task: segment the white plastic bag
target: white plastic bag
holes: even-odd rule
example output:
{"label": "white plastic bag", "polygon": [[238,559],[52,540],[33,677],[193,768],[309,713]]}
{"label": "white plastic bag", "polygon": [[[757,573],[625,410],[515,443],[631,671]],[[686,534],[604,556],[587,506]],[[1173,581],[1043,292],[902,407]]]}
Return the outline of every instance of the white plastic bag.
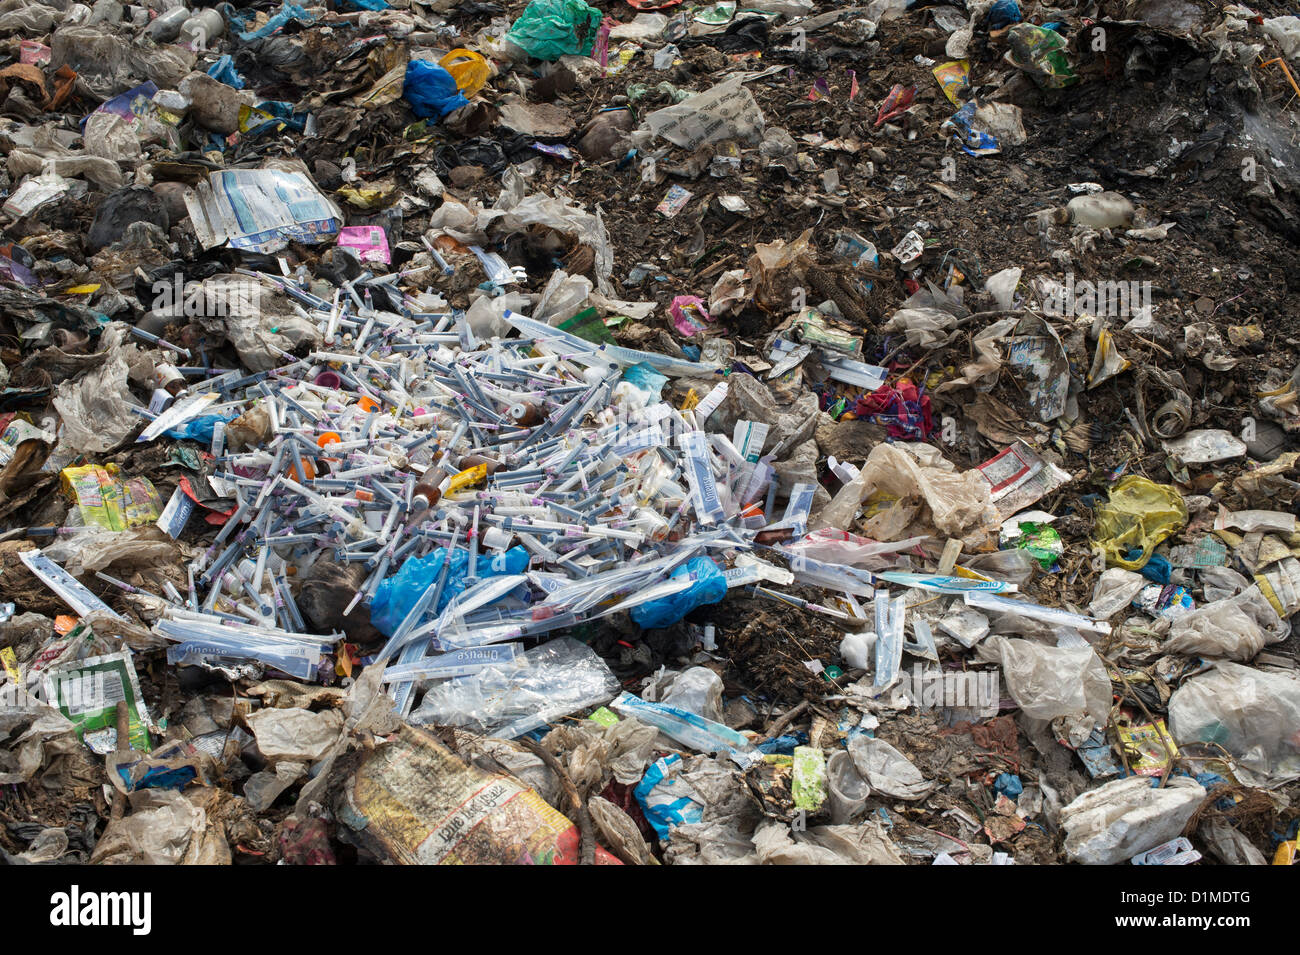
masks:
{"label": "white plastic bag", "polygon": [[546,284],[534,309],[532,317],[551,325],[559,325],[571,318],[586,307],[593,286],[590,280],[582,276],[572,276],[562,270],[555,270]]}
{"label": "white plastic bag", "polygon": [[531,296],[520,292],[509,292],[503,295],[495,297],[484,294],[472,302],[465,315],[465,320],[472,333],[478,338],[485,339],[507,335],[511,327],[504,317],[506,310],[519,314],[525,314],[532,308]]}
{"label": "white plastic bag", "polygon": [[1118,567],[1106,569],[1101,575],[1094,588],[1092,599],[1088,606],[1089,614],[1098,619],[1107,620],[1129,605],[1137,593],[1150,582],[1139,573]]}
{"label": "white plastic bag", "polygon": [[1013,307],[1015,290],[1019,283],[1023,270],[1017,267],[1012,267],[1001,270],[987,279],[984,287],[994,298],[998,308],[1004,310],[1009,310]]}
{"label": "white plastic bag", "polygon": [[1256,585],[1236,596],[1206,604],[1174,620],[1165,649],[1170,652],[1226,658],[1239,661],[1250,660],[1265,646],[1285,639],[1290,628],[1274,609]]}
{"label": "white plastic bag", "polygon": [[1197,742],[1218,744],[1238,760],[1238,776],[1243,771],[1261,777],[1260,782],[1278,783],[1300,776],[1300,682],[1280,673],[1263,671],[1227,661],[1217,664],[1213,670],[1190,678],[1175,691],[1169,702],[1169,729],[1176,742],[1182,745]]}
{"label": "white plastic bag", "polygon": [[136,350],[134,345],[124,344],[125,326],[113,326],[102,335],[105,346],[103,363],[75,381],[64,381],[58,386],[53,403],[62,420],[61,445],[84,453],[103,453],[116,446],[128,436],[142,420],[130,410],[134,403],[127,385],[130,361]]}
{"label": "white plastic bag", "polygon": [[996,636],[985,639],[976,649],[977,660],[1000,663],[1007,690],[1026,715],[1043,720],[1088,715],[1098,722],[1103,721],[1109,710],[1111,687],[1104,665],[1090,646],[1072,647],[1055,647],[1038,644],[1028,640]]}
{"label": "white plastic bag", "polygon": [[1064,848],[1070,861],[1093,865],[1110,865],[1124,862],[1136,855],[1177,837],[1207,794],[1204,788],[1188,777],[1173,777],[1165,788],[1153,788],[1148,777],[1135,776],[1113,781],[1085,792],[1061,810],[1060,821],[1066,832]]}
{"label": "white plastic bag", "polygon": [[903,332],[909,345],[914,346],[927,347],[945,343],[950,337],[950,330],[955,326],[957,319],[955,315],[937,308],[929,307],[905,308],[896,311],[880,330],[885,333],[894,333]]}
{"label": "white plastic bag", "polygon": [[872,524],[887,516],[887,512],[871,519],[865,528],[869,535],[885,540],[937,531],[946,537],[959,538],[973,545],[980,543],[991,533],[996,534],[1001,522],[989,495],[989,483],[975,470],[960,472],[922,465],[911,455],[893,444],[881,444],[873,448],[857,478],[842,487],[831,502],[822,511],[818,520],[819,526],[847,529],[856,516],[863,500],[877,490],[903,501],[920,498],[929,509],[928,520],[923,513],[895,528],[899,534],[873,533]]}

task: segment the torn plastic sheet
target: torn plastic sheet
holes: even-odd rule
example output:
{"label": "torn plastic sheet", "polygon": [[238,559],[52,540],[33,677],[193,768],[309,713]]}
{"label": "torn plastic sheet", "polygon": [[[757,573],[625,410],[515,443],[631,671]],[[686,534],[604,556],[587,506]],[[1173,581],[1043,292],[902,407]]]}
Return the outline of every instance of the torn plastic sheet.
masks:
{"label": "torn plastic sheet", "polygon": [[542,193],[525,194],[525,186],[523,178],[514,166],[509,166],[502,175],[502,191],[493,209],[478,218],[483,225],[498,217],[511,228],[540,225],[572,237],[591,249],[595,257],[595,274],[597,290],[604,296],[613,296],[615,291],[610,281],[614,262],[613,250],[600,206],[591,214],[578,207]]}
{"label": "torn plastic sheet", "polygon": [[1090,645],[1068,647],[1043,645],[1027,639],[1010,639],[1004,636],[991,636],[977,646],[976,659],[999,663],[1009,693],[1026,714],[1037,719],[1076,718],[1085,715],[1096,723],[1106,720],[1111,697],[1110,682],[1104,665]]}
{"label": "torn plastic sheet", "polygon": [[1185,464],[1205,464],[1247,456],[1247,445],[1230,432],[1222,429],[1203,429],[1184,433],[1176,439],[1164,441],[1165,450],[1176,456]]}
{"label": "torn plastic sheet", "polygon": [[[975,470],[959,472],[929,445],[879,444],[872,449],[858,477],[842,487],[828,506],[822,509],[817,522],[822,526],[846,530],[861,511],[863,503],[878,493],[897,499],[891,508],[866,520],[866,532],[875,536],[915,537],[909,530],[935,530],[949,537],[970,538],[972,546],[993,531],[1001,522],[990,499],[987,481]],[[921,515],[901,506],[904,499],[922,501],[929,511]],[[924,449],[925,464],[907,449]],[[875,533],[872,524],[889,529],[900,533]],[[901,512],[895,521],[887,517],[896,511]]]}
{"label": "torn plastic sheet", "polygon": [[926,780],[920,770],[901,752],[884,740],[861,735],[853,738],[848,745],[848,751],[856,769],[872,790],[893,798],[914,801],[924,798],[935,788],[936,782]]}
{"label": "torn plastic sheet", "polygon": [[1284,640],[1290,632],[1289,624],[1282,619],[1257,586],[1252,586],[1241,594],[1222,600],[1207,603],[1176,619],[1171,626],[1169,639],[1164,646],[1164,652],[1207,657],[1224,657],[1244,662],[1251,659],[1266,646]]}
{"label": "torn plastic sheet", "polygon": [[139,425],[141,418],[132,411],[135,405],[128,386],[130,367],[140,352],[133,344],[124,343],[126,327],[116,323],[103,336],[105,347],[101,363],[76,380],[65,380],[59,384],[52,403],[62,419],[63,433],[60,444],[80,452],[93,453],[106,452],[120,443]]}
{"label": "torn plastic sheet", "polygon": [[[1300,756],[1295,743],[1296,726],[1300,724],[1300,682],[1284,674],[1259,670],[1236,663],[1218,662],[1211,671],[1195,675],[1184,681],[1173,694],[1168,705],[1170,733],[1182,748],[1192,743],[1212,744],[1225,750],[1239,761],[1238,774],[1243,770],[1274,784],[1300,776]],[[1246,784],[1253,785],[1258,780],[1249,779]]]}

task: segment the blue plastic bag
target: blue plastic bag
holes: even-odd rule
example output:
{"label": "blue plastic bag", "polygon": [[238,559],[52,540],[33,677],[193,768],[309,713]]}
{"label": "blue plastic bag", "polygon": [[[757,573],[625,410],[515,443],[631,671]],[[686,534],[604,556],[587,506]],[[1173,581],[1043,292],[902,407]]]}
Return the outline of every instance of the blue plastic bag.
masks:
{"label": "blue plastic bag", "polygon": [[433,61],[417,59],[410,61],[407,67],[402,94],[419,118],[441,118],[458,108],[467,105],[468,101],[459,91],[455,80],[448,71]]}
{"label": "blue plastic bag", "polygon": [[[446,548],[437,548],[426,556],[408,559],[397,572],[380,583],[370,605],[371,623],[387,636],[392,636],[425,590],[438,579],[446,552]],[[516,546],[487,560],[481,556],[475,568],[480,579],[496,576],[522,573],[528,567],[529,555],[524,548]],[[431,608],[431,613],[440,613],[452,600],[466,589],[465,579],[468,572],[468,552],[461,547],[452,556],[448,577],[436,608]]]}
{"label": "blue plastic bag", "polygon": [[220,57],[207,71],[207,75],[237,90],[242,90],[245,85],[244,79],[236,71],[232,57],[228,54]]}
{"label": "blue plastic bag", "polygon": [[[1153,582],[1165,585],[1171,583],[1172,565],[1167,558],[1153,553],[1139,571],[1142,575]],[[1134,548],[1124,556],[1131,561],[1141,560],[1142,548]]]}
{"label": "blue plastic bag", "polygon": [[177,440],[193,440],[205,445],[211,446],[213,438],[215,426],[218,421],[227,422],[234,420],[234,416],[225,416],[216,414],[198,416],[164,432],[164,436]]}
{"label": "blue plastic bag", "polygon": [[1012,800],[1016,800],[1023,792],[1023,785],[1018,775],[1007,773],[1000,773],[994,781],[994,788],[996,792]]}
{"label": "blue plastic bag", "polygon": [[1005,28],[1022,21],[1022,15],[1016,0],[998,0],[990,9],[988,17],[988,27],[991,31]]}
{"label": "blue plastic bag", "polygon": [[695,577],[694,583],[687,590],[641,604],[630,611],[631,620],[643,628],[659,628],[668,626],[679,621],[687,614],[698,607],[719,602],[727,593],[727,582],[723,573],[708,556],[697,556],[670,574],[673,580],[689,573]]}
{"label": "blue plastic bag", "polygon": [[280,10],[268,19],[264,25],[255,31],[246,31],[246,26],[255,19],[253,11],[244,11],[238,10],[228,3],[221,4],[218,8],[236,36],[242,43],[249,43],[272,35],[279,31],[291,20],[309,24],[315,19],[304,7],[284,1]]}
{"label": "blue plastic bag", "polygon": [[658,400],[662,392],[669,379],[645,361],[624,369],[622,378],[639,389],[650,394],[654,400]]}
{"label": "blue plastic bag", "polygon": [[267,131],[281,132],[287,129],[304,132],[309,114],[305,112],[294,113],[292,103],[277,101],[260,101],[254,108],[261,113],[265,113],[270,117],[250,126],[244,133],[244,138],[253,138]]}

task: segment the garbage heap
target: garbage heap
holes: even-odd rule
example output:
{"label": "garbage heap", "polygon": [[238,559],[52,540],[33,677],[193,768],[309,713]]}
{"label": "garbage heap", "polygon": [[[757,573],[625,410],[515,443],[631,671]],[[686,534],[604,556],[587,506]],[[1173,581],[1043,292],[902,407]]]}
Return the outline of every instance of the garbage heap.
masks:
{"label": "garbage heap", "polygon": [[1065,9],[1013,0],[662,2],[330,0],[327,4],[0,2],[0,358],[0,784],[0,855],[16,863],[1139,864],[1291,864],[1296,850],[1300,722],[1295,623],[1300,606],[1300,335],[1295,321],[1300,21],[1274,2],[1254,7],[1160,0]]}

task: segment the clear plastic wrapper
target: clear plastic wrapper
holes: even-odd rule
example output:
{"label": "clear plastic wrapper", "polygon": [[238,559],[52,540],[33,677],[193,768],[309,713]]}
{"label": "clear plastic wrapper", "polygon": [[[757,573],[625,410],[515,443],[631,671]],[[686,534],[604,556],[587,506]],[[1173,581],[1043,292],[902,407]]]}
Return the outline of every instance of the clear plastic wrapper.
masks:
{"label": "clear plastic wrapper", "polygon": [[524,653],[523,664],[487,668],[473,675],[432,686],[411,714],[410,723],[461,726],[484,735],[512,738],[587,707],[607,702],[618,691],[618,681],[598,654],[572,638],[563,637]]}
{"label": "clear plastic wrapper", "polygon": [[893,566],[895,555],[918,545],[926,540],[924,535],[897,542],[878,542],[845,531],[823,527],[781,548],[792,556],[805,557],[834,564],[844,564],[867,570],[884,569]]}
{"label": "clear plastic wrapper", "polygon": [[1021,589],[1027,585],[1039,569],[1039,565],[1029,553],[1020,549],[1009,549],[973,556],[962,563],[966,569],[985,576],[1005,581]]}
{"label": "clear plastic wrapper", "polygon": [[220,623],[186,618],[199,616],[178,614],[179,619],[163,619],[155,625],[156,632],[176,641],[176,645],[168,648],[168,662],[173,664],[244,660],[254,660],[301,679],[314,679],[322,653],[332,645],[332,638],[301,635],[255,627],[235,627]]}
{"label": "clear plastic wrapper", "polygon": [[616,712],[656,727],[667,736],[702,753],[751,752],[754,746],[746,737],[724,725],[704,718],[694,713],[669,705],[647,701],[625,691],[609,704]]}

